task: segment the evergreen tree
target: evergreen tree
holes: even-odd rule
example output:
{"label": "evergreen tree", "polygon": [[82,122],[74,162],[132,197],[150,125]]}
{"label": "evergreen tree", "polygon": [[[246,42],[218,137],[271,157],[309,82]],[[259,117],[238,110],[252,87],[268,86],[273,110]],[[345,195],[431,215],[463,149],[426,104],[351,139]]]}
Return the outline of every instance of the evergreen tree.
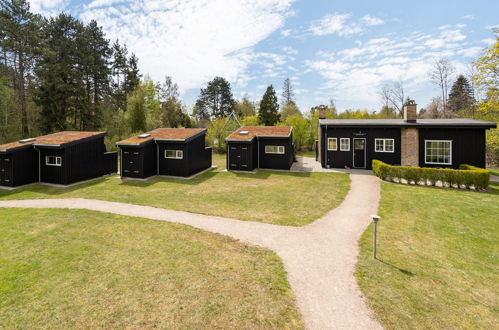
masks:
{"label": "evergreen tree", "polygon": [[198,116],[205,118],[207,115],[212,118],[220,118],[228,116],[235,109],[235,101],[232,94],[230,85],[228,81],[221,77],[215,77],[212,81],[208,82],[207,87],[201,90],[200,95],[196,103],[197,112]]}
{"label": "evergreen tree", "polygon": [[473,97],[473,91],[471,86],[467,78],[460,74],[452,86],[448,101],[448,108],[453,114],[457,114],[459,111],[472,109],[475,101]]}
{"label": "evergreen tree", "polygon": [[36,101],[41,108],[41,116],[40,127],[43,133],[48,133],[67,129],[69,125],[76,127],[79,110],[87,105],[84,98],[83,74],[74,61],[80,55],[77,45],[77,36],[82,33],[83,25],[68,14],[61,14],[55,18],[51,18],[45,29],[45,38],[43,55],[37,65],[36,71],[39,82],[39,86]]}
{"label": "evergreen tree", "polygon": [[28,1],[24,0],[0,0],[0,45],[2,61],[13,69],[12,82],[19,99],[19,109],[21,120],[22,135],[27,138],[30,134],[28,107],[28,86],[32,76],[33,66],[40,50],[42,18],[30,12],[30,7]]}
{"label": "evergreen tree", "polygon": [[278,123],[280,119],[279,110],[279,106],[277,96],[275,91],[272,85],[267,87],[267,88],[261,100],[260,105],[258,116],[261,123],[266,126],[272,126]]}

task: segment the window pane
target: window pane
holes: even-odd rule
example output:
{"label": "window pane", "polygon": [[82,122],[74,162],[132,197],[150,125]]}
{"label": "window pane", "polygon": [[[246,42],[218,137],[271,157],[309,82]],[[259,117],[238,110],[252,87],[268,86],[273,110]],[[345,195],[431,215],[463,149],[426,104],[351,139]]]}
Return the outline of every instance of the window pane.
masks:
{"label": "window pane", "polygon": [[337,142],[336,138],[332,138],[328,139],[328,149],[331,150],[336,150],[337,148]]}

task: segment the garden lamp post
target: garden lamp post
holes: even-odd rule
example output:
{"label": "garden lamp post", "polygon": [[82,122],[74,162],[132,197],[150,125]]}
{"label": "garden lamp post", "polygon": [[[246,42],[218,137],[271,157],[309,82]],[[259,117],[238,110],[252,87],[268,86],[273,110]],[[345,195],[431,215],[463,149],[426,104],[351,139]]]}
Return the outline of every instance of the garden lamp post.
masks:
{"label": "garden lamp post", "polygon": [[374,226],[373,231],[373,255],[376,260],[376,238],[377,224],[378,220],[379,222],[380,216],[376,215],[371,215],[371,216],[373,223]]}

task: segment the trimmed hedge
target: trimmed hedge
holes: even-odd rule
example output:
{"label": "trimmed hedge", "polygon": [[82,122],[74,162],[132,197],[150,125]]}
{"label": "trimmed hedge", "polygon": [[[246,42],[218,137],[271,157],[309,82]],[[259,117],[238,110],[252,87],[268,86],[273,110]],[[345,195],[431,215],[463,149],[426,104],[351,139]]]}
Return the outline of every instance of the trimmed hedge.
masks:
{"label": "trimmed hedge", "polygon": [[398,166],[390,165],[378,160],[372,160],[372,167],[374,174],[383,180],[397,182],[401,182],[401,180],[406,180],[408,184],[422,184],[427,185],[428,183],[433,186],[439,181],[445,186],[460,188],[464,186],[468,189],[472,187],[478,190],[487,188],[489,183],[490,175],[490,171],[488,170],[464,164],[459,166],[460,170],[440,168],[427,168],[404,166]]}

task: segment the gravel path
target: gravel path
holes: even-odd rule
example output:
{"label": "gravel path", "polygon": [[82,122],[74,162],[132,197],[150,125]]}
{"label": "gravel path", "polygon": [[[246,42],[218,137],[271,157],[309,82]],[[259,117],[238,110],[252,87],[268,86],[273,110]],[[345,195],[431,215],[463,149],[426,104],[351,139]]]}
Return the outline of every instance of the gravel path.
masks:
{"label": "gravel path", "polygon": [[233,237],[247,243],[264,247],[275,251],[282,259],[285,266],[290,284],[297,297],[297,303],[302,315],[305,325],[309,329],[377,329],[381,327],[373,318],[364,301],[353,274],[358,252],[358,239],[370,222],[370,215],[376,213],[380,196],[380,187],[378,179],[371,175],[351,174],[351,189],[341,205],[313,223],[303,227],[290,227],[224,218],[129,204],[87,199],[51,199],[0,201],[0,207],[33,208],[54,208],[85,209],[185,224],[213,232]]}

